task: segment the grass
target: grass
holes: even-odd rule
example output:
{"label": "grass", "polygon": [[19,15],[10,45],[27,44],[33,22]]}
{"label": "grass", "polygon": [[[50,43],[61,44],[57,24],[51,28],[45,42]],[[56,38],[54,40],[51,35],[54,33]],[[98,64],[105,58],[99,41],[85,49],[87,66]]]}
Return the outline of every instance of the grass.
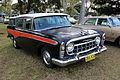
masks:
{"label": "grass", "polygon": [[79,62],[75,64],[67,66],[68,67],[60,68],[59,67],[57,68],[52,69],[45,67],[42,63],[42,62],[37,55],[31,52],[26,51],[21,49],[14,49],[12,46],[12,41],[6,37],[7,35],[6,29],[6,25],[4,25],[0,24],[0,61],[0,80],[119,80],[120,78],[120,48],[118,48],[112,45],[106,44],[108,50],[97,56],[97,58],[93,61],[87,63],[83,62]]}

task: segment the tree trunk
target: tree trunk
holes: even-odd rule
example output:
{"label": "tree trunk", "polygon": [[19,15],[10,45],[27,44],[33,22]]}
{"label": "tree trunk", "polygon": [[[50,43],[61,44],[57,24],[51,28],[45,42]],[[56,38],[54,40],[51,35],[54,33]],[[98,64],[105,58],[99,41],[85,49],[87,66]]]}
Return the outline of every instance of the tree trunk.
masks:
{"label": "tree trunk", "polygon": [[24,3],[20,0],[18,0],[19,8],[20,14],[23,14],[23,10],[22,3]]}
{"label": "tree trunk", "polygon": [[26,13],[29,13],[30,12],[32,0],[28,0],[27,7],[27,9]]}
{"label": "tree trunk", "polygon": [[85,15],[85,6],[86,0],[82,0],[82,3],[80,11],[80,16],[79,20],[80,18],[79,22],[82,23],[83,23]]}

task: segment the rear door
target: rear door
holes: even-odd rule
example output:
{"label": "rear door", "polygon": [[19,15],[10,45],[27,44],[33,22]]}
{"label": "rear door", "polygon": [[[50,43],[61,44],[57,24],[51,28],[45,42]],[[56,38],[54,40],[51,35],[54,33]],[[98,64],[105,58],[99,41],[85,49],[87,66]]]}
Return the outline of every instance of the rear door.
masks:
{"label": "rear door", "polygon": [[110,24],[107,18],[99,18],[97,22],[97,29],[98,29],[106,33],[106,39],[110,41],[112,37],[111,37],[112,35],[112,31],[110,26],[108,25]]}
{"label": "rear door", "polygon": [[35,50],[32,48],[35,48],[37,44],[35,43],[38,41],[34,40],[35,33],[34,35],[33,33],[33,29],[32,22],[32,18],[24,18],[24,26],[22,31],[24,32],[21,34],[22,38],[22,42],[23,40],[22,44],[24,47],[25,48],[31,50]]}
{"label": "rear door", "polygon": [[24,44],[22,43],[24,42],[23,39],[22,35],[24,30],[23,26],[24,28],[24,18],[17,18],[16,21],[16,29],[15,27],[16,31],[15,37],[17,42],[19,46],[23,47]]}

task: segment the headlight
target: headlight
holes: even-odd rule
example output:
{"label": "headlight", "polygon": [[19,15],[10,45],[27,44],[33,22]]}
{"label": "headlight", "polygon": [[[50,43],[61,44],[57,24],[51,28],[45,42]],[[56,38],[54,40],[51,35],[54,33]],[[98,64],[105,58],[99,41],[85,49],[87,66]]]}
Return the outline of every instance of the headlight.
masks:
{"label": "headlight", "polygon": [[69,43],[67,46],[67,48],[66,48],[68,52],[72,52],[74,49],[74,44],[73,43]]}
{"label": "headlight", "polygon": [[96,37],[95,40],[98,47],[100,43],[101,42],[101,38],[100,37]]}
{"label": "headlight", "polygon": [[63,59],[64,57],[65,49],[65,45],[63,41],[60,46],[60,58]]}

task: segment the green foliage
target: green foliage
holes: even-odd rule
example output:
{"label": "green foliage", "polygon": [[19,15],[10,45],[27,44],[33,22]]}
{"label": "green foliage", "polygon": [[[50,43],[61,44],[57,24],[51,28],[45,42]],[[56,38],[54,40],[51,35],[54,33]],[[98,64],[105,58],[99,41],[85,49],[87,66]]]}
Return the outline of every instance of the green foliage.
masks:
{"label": "green foliage", "polygon": [[5,12],[7,14],[11,14],[11,9],[12,11],[11,4],[11,0],[6,0],[1,4],[0,9],[1,12]]}
{"label": "green foliage", "polygon": [[113,15],[120,14],[120,1],[118,0],[94,0],[94,5],[93,9],[96,10],[101,16],[101,14],[110,15],[115,14]]}
{"label": "green foliage", "polygon": [[13,13],[16,14],[17,14],[17,13],[19,9],[19,5],[20,4],[16,3],[12,5]]}
{"label": "green foliage", "polygon": [[[26,2],[26,0],[21,1],[23,0],[18,0],[19,8],[20,13],[22,14],[23,13],[27,13],[32,10],[34,10],[36,12],[45,12],[46,8],[50,8],[54,5],[58,7],[55,8],[60,9],[61,5],[61,4],[60,0],[48,0],[48,2],[45,1],[47,0],[28,0],[28,2]],[[17,8],[17,7],[16,6],[16,8]]]}
{"label": "green foliage", "polygon": [[66,9],[66,13],[70,14],[68,15],[73,15],[78,14],[78,12],[76,8],[74,7],[76,3],[77,3],[81,0],[67,0],[67,3],[69,3],[69,7]]}
{"label": "green foliage", "polygon": [[68,7],[67,9],[67,13],[70,15],[74,15],[78,13],[76,9],[73,7]]}

